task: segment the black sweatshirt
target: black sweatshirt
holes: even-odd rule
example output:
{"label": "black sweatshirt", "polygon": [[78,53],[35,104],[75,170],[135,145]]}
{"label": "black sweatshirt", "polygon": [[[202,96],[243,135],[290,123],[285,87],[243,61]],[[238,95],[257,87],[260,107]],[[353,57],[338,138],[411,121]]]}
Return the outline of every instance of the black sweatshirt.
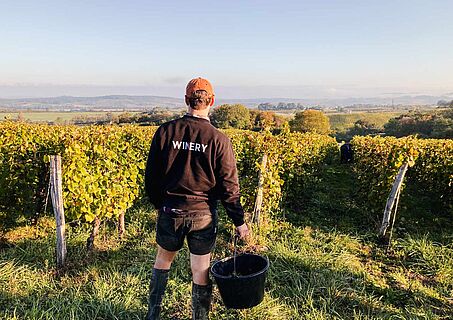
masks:
{"label": "black sweatshirt", "polygon": [[244,223],[244,213],[240,201],[239,185],[235,158],[230,140],[227,136],[212,126],[209,120],[188,115],[166,123],[159,127],[153,138],[147,162],[145,177],[145,190],[151,202],[156,208],[167,207],[193,211],[204,210],[217,207],[217,200],[221,200],[229,216],[237,227]]}

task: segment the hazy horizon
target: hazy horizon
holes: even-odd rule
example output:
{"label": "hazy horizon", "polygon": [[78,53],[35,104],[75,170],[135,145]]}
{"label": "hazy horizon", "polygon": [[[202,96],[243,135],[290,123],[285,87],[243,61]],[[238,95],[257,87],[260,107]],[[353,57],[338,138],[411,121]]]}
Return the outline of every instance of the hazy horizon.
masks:
{"label": "hazy horizon", "polygon": [[[216,96],[219,99],[330,99],[355,98],[366,98],[428,95],[433,96],[444,96],[453,97],[453,89],[445,88],[434,88],[426,91],[418,90],[410,90],[410,88],[372,88],[349,86],[336,87],[310,86],[249,86],[233,87],[215,86]],[[182,99],[184,95],[184,85],[178,86],[110,86],[76,85],[22,85],[10,86],[0,85],[0,99],[45,98],[65,96],[82,97],[92,97],[114,95],[147,96],[152,96],[176,98]]]}

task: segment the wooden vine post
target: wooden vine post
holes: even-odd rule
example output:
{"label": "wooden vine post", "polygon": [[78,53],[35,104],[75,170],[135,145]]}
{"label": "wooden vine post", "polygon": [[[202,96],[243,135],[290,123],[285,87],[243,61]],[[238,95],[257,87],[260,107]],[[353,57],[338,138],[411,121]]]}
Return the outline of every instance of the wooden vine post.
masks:
{"label": "wooden vine post", "polygon": [[[394,222],[395,222],[396,215],[402,183],[405,175],[408,168],[409,163],[404,163],[400,168],[394,182],[385,207],[383,218],[379,233],[379,241],[385,245],[389,245]],[[390,227],[389,233],[388,231],[389,225]],[[390,222],[392,218],[392,223]]]}
{"label": "wooden vine post", "polygon": [[94,241],[96,236],[98,235],[101,222],[101,220],[96,216],[93,221],[92,224],[92,230],[90,235],[88,239],[87,240],[87,250],[89,251],[93,250],[94,246]]}
{"label": "wooden vine post", "polygon": [[50,179],[51,195],[52,203],[56,221],[56,257],[57,267],[60,268],[65,265],[66,255],[67,254],[65,238],[65,219],[63,206],[62,185],[61,155],[54,155],[50,157]]}
{"label": "wooden vine post", "polygon": [[125,232],[125,213],[126,212],[122,211],[118,218],[118,234],[119,238],[122,238]]}
{"label": "wooden vine post", "polygon": [[260,169],[258,177],[258,183],[257,194],[254,207],[253,213],[253,217],[252,222],[257,224],[259,227],[260,223],[260,217],[263,198],[264,173],[266,169],[267,161],[267,154],[264,154],[262,158]]}

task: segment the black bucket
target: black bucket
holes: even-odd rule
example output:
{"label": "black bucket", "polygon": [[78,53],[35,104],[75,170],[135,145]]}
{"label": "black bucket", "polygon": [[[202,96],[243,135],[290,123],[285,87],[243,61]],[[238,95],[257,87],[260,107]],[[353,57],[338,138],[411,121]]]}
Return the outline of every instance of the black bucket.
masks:
{"label": "black bucket", "polygon": [[236,256],[236,276],[234,273],[234,257],[228,257],[213,264],[211,268],[211,272],[217,284],[221,296],[224,303],[227,308],[240,309],[250,308],[261,303],[264,297],[264,288],[267,271],[269,267],[269,260],[261,256],[253,254],[244,254]]}

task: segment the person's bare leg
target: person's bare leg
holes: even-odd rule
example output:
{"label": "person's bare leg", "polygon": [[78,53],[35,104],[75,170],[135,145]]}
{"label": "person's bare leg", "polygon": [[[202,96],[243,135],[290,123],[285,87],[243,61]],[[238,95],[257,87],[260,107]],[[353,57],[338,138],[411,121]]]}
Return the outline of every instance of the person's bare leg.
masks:
{"label": "person's bare leg", "polygon": [[160,315],[162,299],[167,285],[168,275],[172,262],[177,252],[168,251],[164,249],[158,245],[158,248],[154,265],[152,277],[149,290],[149,295],[148,312],[145,319],[148,320],[154,320],[159,319]]}
{"label": "person's bare leg", "polygon": [[190,256],[191,269],[194,283],[200,285],[205,285],[209,284],[209,275],[210,257],[210,253],[203,255],[195,255],[191,253]]}
{"label": "person's bare leg", "polygon": [[212,284],[209,278],[210,254],[202,255],[198,255],[190,254],[191,267],[193,280],[192,287],[192,319],[199,320],[207,320],[210,308],[212,293]]}
{"label": "person's bare leg", "polygon": [[155,262],[154,264],[154,268],[159,269],[167,270],[170,269],[172,263],[177,253],[177,251],[169,251],[163,248],[159,245],[157,245],[158,250],[156,256]]}

